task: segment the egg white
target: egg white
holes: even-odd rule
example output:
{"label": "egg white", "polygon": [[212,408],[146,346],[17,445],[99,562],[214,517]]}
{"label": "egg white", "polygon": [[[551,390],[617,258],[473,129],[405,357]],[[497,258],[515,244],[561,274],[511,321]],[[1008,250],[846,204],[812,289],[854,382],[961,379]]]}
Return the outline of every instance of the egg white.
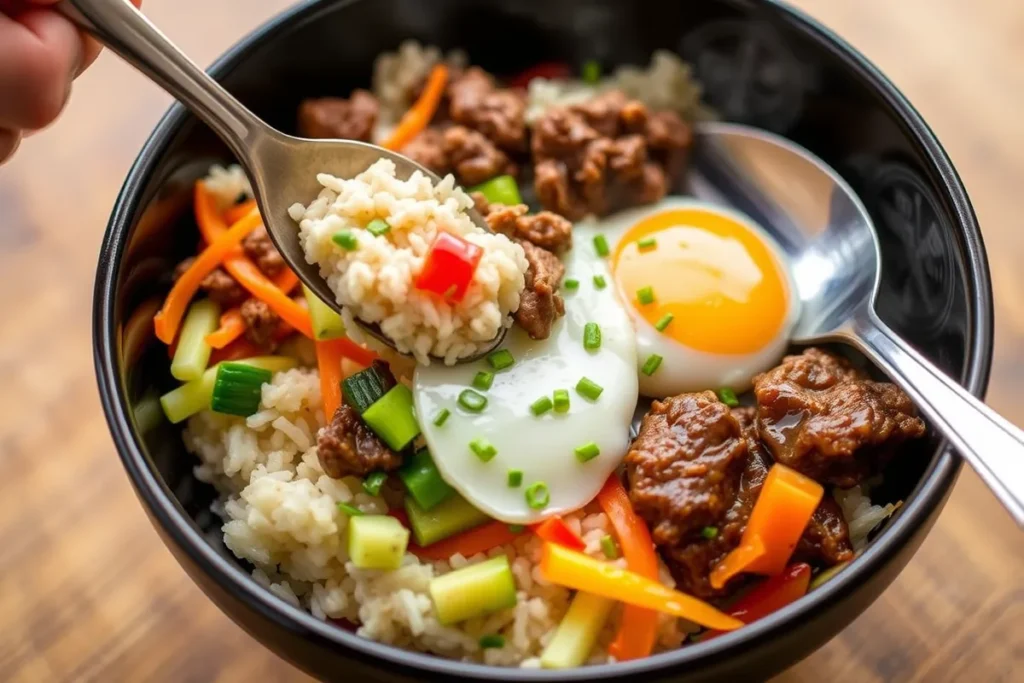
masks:
{"label": "egg white", "polygon": [[[433,364],[416,368],[413,385],[416,410],[430,451],[444,479],[476,507],[502,522],[525,524],[582,507],[593,499],[611,472],[619,465],[628,448],[630,424],[638,398],[637,353],[631,321],[618,295],[604,259],[597,257],[590,238],[574,235],[574,248],[565,258],[566,278],[580,281],[577,291],[562,290],[567,314],[556,322],[548,340],[532,340],[519,326],[512,327],[503,345],[516,358],[513,367],[496,372],[492,387],[484,392],[489,402],[481,413],[468,412],[457,403],[459,393],[470,386],[477,371],[491,370],[485,360],[453,367]],[[571,409],[561,415],[552,410],[539,417],[532,415],[530,405],[541,396],[551,397],[555,389],[568,389]],[[530,483],[545,481],[550,491],[550,503],[540,511],[527,506],[524,492]],[[482,436],[497,448],[497,456],[484,463],[471,452],[468,443]],[[591,352],[583,347],[583,329],[588,321],[599,324],[603,338],[599,349]],[[574,390],[577,383],[584,375],[604,388],[596,402],[585,399]],[[573,449],[592,441],[600,447],[599,457],[580,463]],[[523,471],[523,484],[514,488],[507,486],[509,468]],[[441,427],[433,425],[433,417],[443,408],[452,413]],[[601,290],[594,287],[594,275],[602,275],[608,284]]]}
{"label": "egg white", "polygon": [[[649,216],[669,210],[699,208],[727,216],[748,227],[758,235],[781,263],[789,295],[788,309],[785,321],[775,336],[758,350],[747,354],[718,354],[690,348],[660,332],[631,305],[625,304],[635,330],[640,394],[660,398],[681,393],[728,387],[740,392],[749,389],[754,375],[772,368],[786,351],[791,330],[799,314],[795,285],[785,253],[775,240],[750,218],[737,211],[709,203],[681,197],[668,197],[655,204],[634,208],[600,219],[588,219],[577,224],[574,230],[574,238],[577,244],[589,243],[596,233],[604,234],[613,252],[625,233],[638,222]],[[650,377],[639,370],[651,354],[661,355],[663,360],[657,371]],[[621,300],[629,302],[636,293],[620,291]],[[678,320],[672,324],[686,324]]]}

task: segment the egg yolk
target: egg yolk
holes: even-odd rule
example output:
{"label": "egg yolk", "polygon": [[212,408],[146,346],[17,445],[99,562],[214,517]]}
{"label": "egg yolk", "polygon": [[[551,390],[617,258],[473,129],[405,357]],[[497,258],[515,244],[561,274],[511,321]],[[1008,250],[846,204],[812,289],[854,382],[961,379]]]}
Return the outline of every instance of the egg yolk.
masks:
{"label": "egg yolk", "polygon": [[[786,322],[789,303],[788,281],[774,252],[753,229],[727,216],[706,209],[688,208],[659,212],[636,223],[622,237],[613,256],[612,270],[624,296],[644,319],[654,325],[670,314],[674,317],[661,333],[685,346],[705,352],[723,354],[744,354],[757,351],[773,340]],[[643,303],[638,292],[649,287],[653,294],[653,302]]]}

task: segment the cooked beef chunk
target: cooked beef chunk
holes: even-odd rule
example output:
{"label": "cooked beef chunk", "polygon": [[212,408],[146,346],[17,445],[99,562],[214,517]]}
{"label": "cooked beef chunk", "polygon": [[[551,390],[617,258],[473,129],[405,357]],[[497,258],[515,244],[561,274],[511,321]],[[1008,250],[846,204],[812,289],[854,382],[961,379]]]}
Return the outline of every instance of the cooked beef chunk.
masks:
{"label": "cooked beef chunk", "polygon": [[379,104],[375,96],[365,90],[357,89],[347,98],[330,97],[315,99],[306,99],[300,104],[298,112],[298,128],[301,135],[311,138],[350,139],[370,142],[379,112]]}
{"label": "cooked beef chunk", "polygon": [[448,113],[454,123],[480,132],[505,152],[518,153],[526,152],[525,93],[516,90],[496,88],[492,77],[478,67],[471,67],[453,78],[447,89],[448,101]]}
{"label": "cooked beef chunk", "polygon": [[474,193],[473,197],[476,207],[484,215],[489,226],[493,231],[521,241],[525,240],[536,246],[551,252],[559,253],[572,247],[572,224],[565,218],[549,211],[545,211],[532,215],[527,215],[528,207],[524,205],[509,206],[497,204],[492,205],[479,193]]}
{"label": "cooked beef chunk", "polygon": [[[243,288],[223,269],[218,267],[205,277],[200,284],[200,288],[206,293],[209,298],[217,303],[224,309],[230,308],[240,305],[250,294]],[[178,264],[174,272],[174,279],[177,280],[195,261],[195,257],[189,257]]]}
{"label": "cooked beef chunk", "polygon": [[517,168],[503,151],[481,133],[462,126],[452,126],[443,133],[444,150],[459,181],[465,185],[476,185],[502,174],[517,175]]}
{"label": "cooked beef chunk", "polygon": [[426,129],[414,138],[401,150],[402,154],[437,174],[443,176],[451,171],[451,164],[444,145],[444,134],[440,128],[431,127]]}
{"label": "cooked beef chunk", "polygon": [[274,245],[265,227],[261,225],[246,236],[242,243],[243,248],[247,256],[254,261],[263,273],[269,277],[273,277],[280,273],[286,265],[283,258]]}
{"label": "cooked beef chunk", "polygon": [[754,390],[758,404],[758,430],[776,461],[787,465],[822,483],[848,488],[880,472],[892,456],[895,448],[907,440],[924,435],[925,427],[909,397],[894,384],[873,381],[851,366],[846,360],[816,348],[810,348],[800,355],[786,357],[778,367],[754,378]]}
{"label": "cooked beef chunk", "polygon": [[853,559],[853,551],[849,536],[849,530],[841,509],[830,493],[826,492],[810,521],[794,552],[793,561],[801,561],[829,566]]}
{"label": "cooked beef chunk", "polygon": [[656,201],[665,195],[672,180],[682,171],[693,138],[689,126],[673,112],[650,113],[642,103],[630,100],[620,91],[610,91],[581,104],[550,110],[535,124],[531,150],[535,164],[535,190],[544,207],[574,220],[589,214],[603,215],[622,208]]}
{"label": "cooked beef chunk", "polygon": [[560,283],[566,268],[554,254],[525,240],[517,240],[524,250],[529,266],[525,276],[525,287],[521,294],[520,305],[514,315],[515,321],[534,339],[545,339],[549,336],[555,320],[565,313],[564,302],[558,291]]}
{"label": "cooked beef chunk", "polygon": [[318,457],[322,468],[327,475],[333,478],[339,478],[349,475],[362,476],[374,471],[390,471],[399,467],[402,461],[400,456],[392,451],[364,424],[356,411],[348,405],[343,405],[338,408],[329,424],[320,430],[318,437]]}
{"label": "cooked beef chunk", "polygon": [[246,325],[245,337],[250,343],[269,351],[276,348],[275,338],[282,322],[281,318],[264,302],[254,298],[249,298],[241,304],[240,313]]}

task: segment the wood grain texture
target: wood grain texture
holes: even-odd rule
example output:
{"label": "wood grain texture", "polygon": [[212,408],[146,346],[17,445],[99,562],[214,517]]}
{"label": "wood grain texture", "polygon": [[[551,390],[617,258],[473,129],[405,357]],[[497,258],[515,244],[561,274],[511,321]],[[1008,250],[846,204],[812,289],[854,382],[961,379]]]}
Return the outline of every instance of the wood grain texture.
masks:
{"label": "wood grain texture", "polygon": [[[78,83],[67,111],[52,129],[26,140],[16,159],[0,169],[0,354],[0,464],[4,469],[0,523],[0,679],[18,681],[308,681],[238,629],[203,596],[166,551],[139,508],[115,455],[99,406],[91,363],[90,306],[96,256],[108,213],[133,158],[170,99],[111,55],[105,55]],[[923,113],[945,145],[968,187],[985,233],[997,304],[996,353],[988,401],[1012,420],[1024,423],[1024,351],[1024,233],[1019,227],[1024,158],[1024,4],[1017,0],[800,0],[795,3],[830,26],[878,63]],[[879,601],[834,641],[777,679],[786,683],[821,681],[1019,681],[1024,660],[1024,581],[1024,545],[1014,525],[973,473],[964,472],[940,520],[911,564]],[[147,3],[158,24],[200,63],[208,63],[241,35],[287,4],[284,0],[178,0]]]}

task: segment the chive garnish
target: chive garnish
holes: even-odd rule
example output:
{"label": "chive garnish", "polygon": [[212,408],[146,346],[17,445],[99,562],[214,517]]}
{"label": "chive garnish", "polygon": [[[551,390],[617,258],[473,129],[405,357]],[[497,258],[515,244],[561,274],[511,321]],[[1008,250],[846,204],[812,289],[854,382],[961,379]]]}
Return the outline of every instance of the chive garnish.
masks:
{"label": "chive garnish", "polygon": [[589,322],[585,324],[583,336],[583,345],[586,350],[595,350],[600,348],[601,344],[601,330],[597,323]]}
{"label": "chive garnish", "polygon": [[709,540],[713,539],[717,537],[719,532],[718,528],[713,526],[707,526],[702,529],[701,533],[702,537]]}
{"label": "chive garnish", "polygon": [[601,66],[596,60],[589,60],[584,63],[581,72],[581,80],[590,84],[595,84],[599,82],[601,77]]}
{"label": "chive garnish", "polygon": [[508,487],[513,488],[519,487],[521,485],[523,477],[523,471],[515,469],[509,469],[507,475],[507,483]]}
{"label": "chive garnish", "polygon": [[346,515],[351,517],[354,516],[363,516],[365,513],[361,510],[349,504],[342,502],[338,502],[337,506],[339,510]]}
{"label": "chive garnish", "polygon": [[450,415],[450,411],[445,408],[439,411],[436,415],[433,421],[434,425],[439,427],[443,425],[446,421]]}
{"label": "chive garnish", "polygon": [[601,290],[605,288],[607,284],[604,275],[593,275],[593,283],[596,289]]}
{"label": "chive garnish", "polygon": [[332,241],[339,246],[346,250],[351,251],[358,247],[358,240],[352,232],[348,230],[342,230],[332,235]]}
{"label": "chive garnish", "polygon": [[524,494],[528,506],[533,509],[542,509],[547,506],[550,501],[550,493],[547,485],[543,481],[539,481],[532,484],[525,489]]}
{"label": "chive garnish", "polygon": [[740,405],[737,395],[730,387],[722,387],[717,390],[716,393],[720,401],[730,407],[736,407]]}
{"label": "chive garnish", "polygon": [[653,236],[649,236],[641,239],[637,241],[637,246],[639,250],[648,250],[654,248],[657,244],[656,240]]}
{"label": "chive garnish", "polygon": [[380,236],[390,231],[391,227],[385,220],[377,218],[371,221],[366,228],[373,236]]}
{"label": "chive garnish", "polygon": [[487,462],[494,458],[497,454],[497,450],[486,438],[480,437],[471,441],[469,445],[470,450],[483,462]]}
{"label": "chive garnish", "polygon": [[555,413],[564,413],[568,412],[570,405],[569,394],[567,390],[563,389],[556,389],[553,393],[553,405]]}
{"label": "chive garnish", "polygon": [[365,492],[371,496],[375,496],[379,495],[380,491],[389,476],[384,472],[372,472],[362,481],[362,487]]}
{"label": "chive garnish", "polygon": [[637,290],[637,298],[640,304],[646,305],[654,302],[654,292],[652,287],[647,286]]}
{"label": "chive garnish", "polygon": [[586,377],[582,377],[577,384],[575,388],[577,393],[586,398],[593,401],[597,400],[604,388],[602,387]]}
{"label": "chive garnish", "polygon": [[574,452],[578,460],[582,463],[589,461],[598,456],[600,453],[599,446],[594,442],[592,441],[575,448]]}
{"label": "chive garnish", "polygon": [[659,332],[664,331],[668,326],[674,319],[674,315],[671,313],[666,313],[656,322],[655,327]]}
{"label": "chive garnish", "polygon": [[645,375],[649,376],[653,375],[660,365],[663,359],[660,355],[655,354],[651,354],[644,363],[641,370]]}
{"label": "chive garnish", "polygon": [[512,366],[515,362],[515,360],[511,353],[506,349],[500,349],[491,353],[487,356],[487,360],[493,369],[498,370],[502,370]]}
{"label": "chive garnish", "polygon": [[531,413],[536,416],[542,415],[552,409],[553,405],[552,399],[547,396],[542,396],[531,404],[530,409]]}
{"label": "chive garnish", "polygon": [[600,539],[600,544],[602,551],[607,559],[613,560],[618,558],[619,554],[617,545],[614,539],[611,535],[606,535]]}
{"label": "chive garnish", "polygon": [[472,384],[473,387],[482,391],[486,391],[492,386],[494,378],[494,373],[485,371],[478,371],[474,377]]}
{"label": "chive garnish", "polygon": [[483,411],[487,404],[487,398],[481,394],[471,389],[465,389],[459,395],[457,401],[462,407],[471,412],[479,412]]}
{"label": "chive garnish", "polygon": [[580,284],[579,280],[573,279],[566,279],[563,284],[564,288],[567,290],[576,290],[579,288]]}
{"label": "chive garnish", "polygon": [[599,234],[593,238],[593,242],[597,255],[601,257],[607,256],[610,252],[609,246],[604,235]]}
{"label": "chive garnish", "polygon": [[486,634],[479,639],[479,645],[481,649],[500,648],[504,647],[505,643],[505,638],[499,634]]}

